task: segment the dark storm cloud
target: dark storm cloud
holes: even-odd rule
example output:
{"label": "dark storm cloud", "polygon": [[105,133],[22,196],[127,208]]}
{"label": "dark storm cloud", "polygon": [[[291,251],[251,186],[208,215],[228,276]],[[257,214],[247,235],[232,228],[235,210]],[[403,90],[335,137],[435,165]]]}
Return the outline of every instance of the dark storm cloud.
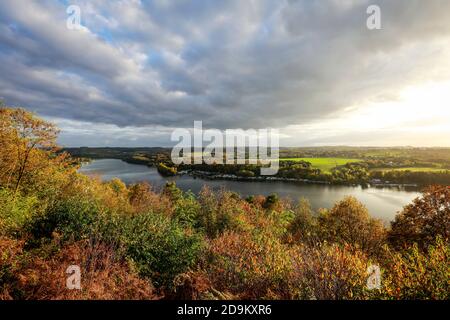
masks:
{"label": "dark storm cloud", "polygon": [[[203,120],[205,126],[220,128],[253,128],[302,124],[330,117],[364,101],[376,101],[395,96],[403,87],[425,80],[433,80],[448,76],[439,68],[450,33],[450,1],[438,0],[358,1],[354,0],[302,1],[167,1],[163,0],[147,1],[130,0],[118,1],[70,1],[81,7],[84,29],[80,31],[66,29],[66,1],[17,1],[0,2],[0,95],[9,105],[22,105],[47,117],[117,126],[122,128],[155,126],[174,127],[191,127],[194,120]],[[370,31],[366,28],[367,6],[376,3],[382,10],[382,30]]]}

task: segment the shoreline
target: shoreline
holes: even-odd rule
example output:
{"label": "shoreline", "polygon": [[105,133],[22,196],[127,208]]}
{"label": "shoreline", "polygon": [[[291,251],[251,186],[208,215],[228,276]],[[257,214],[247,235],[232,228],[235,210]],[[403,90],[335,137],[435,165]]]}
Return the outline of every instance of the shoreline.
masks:
{"label": "shoreline", "polygon": [[300,183],[322,185],[330,185],[337,186],[341,185],[346,186],[351,186],[372,187],[381,187],[414,188],[419,188],[420,186],[416,184],[408,184],[386,183],[373,183],[369,182],[365,184],[357,183],[344,183],[340,184],[332,183],[328,181],[318,181],[305,179],[287,178],[273,176],[269,176],[243,177],[231,174],[220,174],[202,171],[182,171],[176,174],[176,176],[180,176],[187,175],[197,178],[205,179],[210,180],[224,180],[235,181],[258,182],[283,182]]}
{"label": "shoreline", "polygon": [[[244,177],[231,174],[223,174],[204,171],[188,170],[184,170],[175,174],[174,176],[182,176],[186,175],[207,180],[224,180],[233,181],[256,182],[282,182],[299,183],[320,185],[341,186],[355,186],[382,188],[386,187],[391,188],[414,188],[418,190],[424,186],[417,184],[410,183],[402,184],[401,183],[379,182],[355,183],[332,183],[328,181],[319,181],[306,179],[288,178],[273,176],[266,176]],[[145,163],[137,161],[129,161],[129,159],[125,159],[115,158],[127,163],[137,165],[142,165],[151,168],[155,166],[154,163]],[[95,160],[110,159],[112,158],[97,158],[88,160],[92,161]],[[161,173],[158,172],[162,177]]]}

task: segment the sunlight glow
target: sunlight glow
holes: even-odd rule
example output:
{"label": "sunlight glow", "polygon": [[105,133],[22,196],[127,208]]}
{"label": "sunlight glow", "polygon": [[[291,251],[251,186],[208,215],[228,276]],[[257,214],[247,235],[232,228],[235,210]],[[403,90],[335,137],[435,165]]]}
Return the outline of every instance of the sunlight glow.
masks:
{"label": "sunlight glow", "polygon": [[[344,145],[402,145],[425,146],[450,146],[450,81],[432,83],[406,88],[398,94],[397,98],[389,101],[377,102],[372,101],[356,106],[350,106],[335,117],[309,124],[293,126],[288,126],[284,132],[292,139],[296,136],[305,136],[314,141],[318,141],[335,137],[346,137],[341,140],[337,139],[331,144]],[[349,137],[355,137],[348,142]]]}
{"label": "sunlight glow", "polygon": [[408,88],[399,94],[399,99],[395,101],[384,102],[380,103],[371,103],[363,107],[358,108],[355,112],[345,115],[346,120],[343,119],[345,124],[356,129],[382,129],[387,128],[401,130],[409,130],[413,131],[422,128],[432,126],[434,130],[439,130],[439,123],[450,127],[450,82],[443,82],[445,83],[431,84]]}

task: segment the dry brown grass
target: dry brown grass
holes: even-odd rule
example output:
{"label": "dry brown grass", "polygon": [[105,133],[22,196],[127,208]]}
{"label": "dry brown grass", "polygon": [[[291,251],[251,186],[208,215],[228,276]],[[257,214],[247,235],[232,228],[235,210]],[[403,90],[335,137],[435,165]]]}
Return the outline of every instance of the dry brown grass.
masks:
{"label": "dry brown grass", "polygon": [[10,281],[15,279],[14,271],[17,257],[22,253],[23,243],[24,242],[11,239],[4,237],[0,237],[0,300],[9,300],[13,298],[11,293],[14,289],[14,285]]}
{"label": "dry brown grass", "polygon": [[[155,299],[161,298],[156,294],[152,285],[146,280],[140,279],[125,261],[118,259],[113,248],[101,243],[80,242],[65,246],[55,255],[47,260],[35,256],[32,260],[19,255],[21,251],[21,244],[10,240],[3,240],[0,244],[0,249],[10,246],[10,252],[15,256],[8,255],[0,261],[2,267],[9,266],[14,281],[9,281],[9,286],[4,288],[0,295],[0,299],[11,299],[15,298],[37,300],[82,300],[86,299],[103,300],[112,299],[116,300]],[[67,289],[66,284],[67,277],[66,270],[69,265],[78,265],[81,269],[81,289]],[[17,297],[18,292],[21,296]]]}

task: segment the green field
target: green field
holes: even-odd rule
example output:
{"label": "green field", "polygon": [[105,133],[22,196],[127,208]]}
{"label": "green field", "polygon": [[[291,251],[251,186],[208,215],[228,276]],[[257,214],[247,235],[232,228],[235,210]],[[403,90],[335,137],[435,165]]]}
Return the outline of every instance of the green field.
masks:
{"label": "green field", "polygon": [[446,171],[445,169],[439,168],[435,168],[417,167],[407,167],[403,168],[377,168],[372,170],[375,171],[402,171],[421,172],[439,172]]}
{"label": "green field", "polygon": [[305,161],[311,163],[314,168],[317,168],[324,172],[330,172],[334,167],[344,165],[351,162],[356,162],[363,161],[360,159],[338,158],[283,158],[285,159],[281,159],[281,161]]}

